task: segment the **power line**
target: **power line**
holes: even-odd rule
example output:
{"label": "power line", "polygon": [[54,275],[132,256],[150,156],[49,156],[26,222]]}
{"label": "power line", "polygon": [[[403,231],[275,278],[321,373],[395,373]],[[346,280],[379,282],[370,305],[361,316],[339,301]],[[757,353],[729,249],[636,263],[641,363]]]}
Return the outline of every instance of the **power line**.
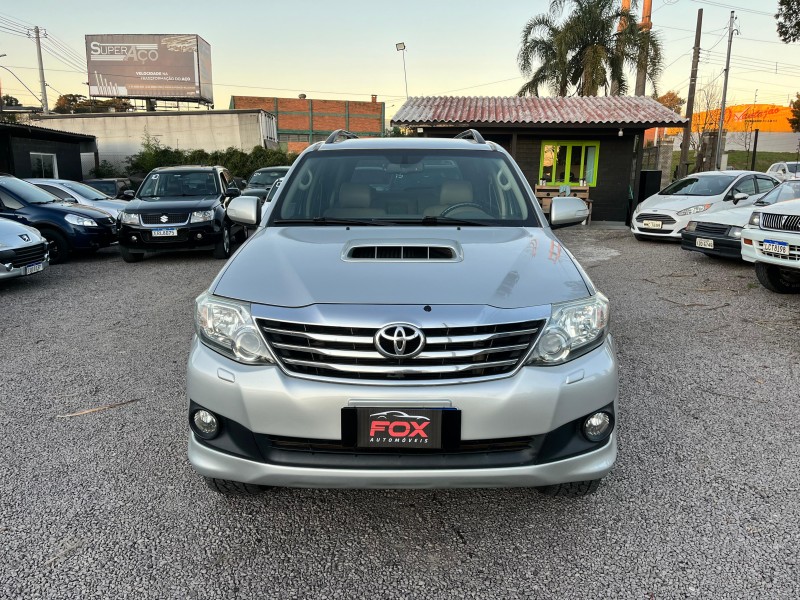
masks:
{"label": "power line", "polygon": [[716,7],[723,8],[732,9],[737,11],[773,17],[774,16],[772,13],[746,8],[741,7],[714,1],[712,0],[691,0],[692,2],[697,3],[704,4]]}

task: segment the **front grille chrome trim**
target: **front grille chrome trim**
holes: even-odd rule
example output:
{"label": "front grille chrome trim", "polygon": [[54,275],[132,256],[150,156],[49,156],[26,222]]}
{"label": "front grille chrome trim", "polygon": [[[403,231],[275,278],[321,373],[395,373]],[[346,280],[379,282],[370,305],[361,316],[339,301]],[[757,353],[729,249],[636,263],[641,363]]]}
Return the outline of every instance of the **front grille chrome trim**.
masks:
{"label": "front grille chrome trim", "polygon": [[366,365],[352,365],[333,363],[321,363],[313,361],[307,361],[292,359],[283,359],[288,364],[329,369],[349,373],[398,374],[406,375],[444,373],[456,373],[478,369],[514,365],[518,360],[497,361],[489,363],[478,363],[447,365],[415,366],[388,366]]}

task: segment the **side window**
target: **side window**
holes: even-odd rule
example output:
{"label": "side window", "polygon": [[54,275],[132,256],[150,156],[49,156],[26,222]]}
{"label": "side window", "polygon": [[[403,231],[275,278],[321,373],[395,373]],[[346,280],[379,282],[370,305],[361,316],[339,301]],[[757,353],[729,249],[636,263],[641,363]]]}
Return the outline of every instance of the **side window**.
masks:
{"label": "side window", "polygon": [[225,192],[229,187],[234,186],[233,179],[228,171],[221,171],[222,192]]}
{"label": "side window", "polygon": [[770,173],[776,172],[778,170],[778,166],[777,164],[773,164],[768,168],[767,172]]}
{"label": "side window", "polygon": [[735,193],[744,193],[750,195],[756,195],[755,178],[752,176],[747,176],[735,184],[733,191]]}
{"label": "side window", "polygon": [[75,198],[69,193],[56,187],[42,184],[37,184],[37,186],[46,191],[62,199],[71,200],[75,200]]}
{"label": "side window", "polygon": [[768,177],[760,176],[756,176],[758,191],[759,194],[767,192],[775,187],[777,184],[774,180]]}
{"label": "side window", "polygon": [[22,209],[23,205],[18,201],[0,188],[0,205],[8,210],[15,210]]}

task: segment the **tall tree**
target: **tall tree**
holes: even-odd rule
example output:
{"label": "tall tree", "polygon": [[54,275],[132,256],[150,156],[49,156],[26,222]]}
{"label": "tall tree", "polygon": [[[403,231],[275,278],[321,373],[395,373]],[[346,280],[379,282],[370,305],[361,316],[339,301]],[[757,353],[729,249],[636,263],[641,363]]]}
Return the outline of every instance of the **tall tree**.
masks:
{"label": "tall tree", "polygon": [[[625,94],[628,88],[626,70],[635,70],[643,53],[648,56],[647,78],[655,87],[663,63],[661,43],[658,35],[638,26],[636,15],[629,10],[619,8],[616,0],[550,0],[550,13],[536,16],[528,22],[523,30],[522,43],[518,57],[518,63],[523,74],[531,79],[519,90],[518,95],[538,95],[540,87],[547,86],[560,95],[567,95],[570,91],[585,96],[594,96],[601,92]],[[571,10],[560,24],[557,19],[568,4]]]}
{"label": "tall tree", "polygon": [[656,96],[655,99],[665,107],[679,114],[681,113],[682,106],[686,103],[685,99],[679,97],[675,91],[671,90],[660,96]]}
{"label": "tall tree", "polygon": [[778,5],[778,11],[775,15],[777,22],[777,31],[781,40],[786,43],[796,42],[800,40],[800,0],[779,0]]}
{"label": "tall tree", "polygon": [[2,96],[2,101],[3,105],[8,107],[15,106],[21,106],[20,101],[15,97],[14,97],[7,94]]}

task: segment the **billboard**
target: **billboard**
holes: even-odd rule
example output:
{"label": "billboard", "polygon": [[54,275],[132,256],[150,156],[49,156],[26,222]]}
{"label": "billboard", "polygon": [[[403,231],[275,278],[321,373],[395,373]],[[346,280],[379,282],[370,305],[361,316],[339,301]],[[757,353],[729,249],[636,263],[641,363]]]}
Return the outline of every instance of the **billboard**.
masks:
{"label": "billboard", "polygon": [[193,34],[108,34],[108,35],[85,35],[90,96],[195,101],[209,104],[213,103],[210,45],[200,36]]}

